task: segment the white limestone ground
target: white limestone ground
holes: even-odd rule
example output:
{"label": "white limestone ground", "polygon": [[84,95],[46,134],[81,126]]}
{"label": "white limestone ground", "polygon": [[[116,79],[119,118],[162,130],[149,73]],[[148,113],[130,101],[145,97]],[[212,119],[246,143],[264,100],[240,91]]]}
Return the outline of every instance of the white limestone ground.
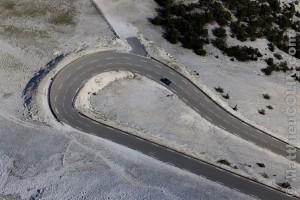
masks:
{"label": "white limestone ground", "polygon": [[[285,158],[258,147],[256,145],[239,138],[211,124],[190,108],[173,93],[169,90],[161,85],[143,76],[124,71],[118,72],[113,71],[100,74],[90,79],[79,93],[75,102],[75,107],[84,114],[94,119],[103,123],[139,136],[160,144],[185,153],[192,156],[219,166],[242,175],[280,189],[279,183],[285,182],[285,171],[290,162]],[[231,163],[230,167],[220,165],[217,161],[222,159],[226,159]],[[261,168],[256,164],[261,162],[265,164],[267,168]],[[292,185],[296,188],[300,188],[300,182],[298,181]],[[267,178],[263,177],[267,173]]]}
{"label": "white limestone ground", "polygon": [[84,87],[81,89],[76,97],[75,102],[75,107],[79,109],[80,110],[84,109],[88,109],[91,111],[93,110],[91,105],[89,99],[92,95],[96,94],[102,89],[112,82],[115,81],[126,78],[133,78],[134,76],[135,75],[129,72],[121,71],[120,72],[112,71],[113,72],[108,72],[102,73],[88,80]]}
{"label": "white limestone ground", "polygon": [[0,121],[2,130],[6,130],[4,134],[1,130],[0,170],[0,198],[5,200],[18,199],[109,199],[117,200],[123,198],[128,199],[226,199],[253,199],[236,191],[232,190],[203,178],[162,163],[144,155],[129,149],[104,140],[103,139],[72,131],[68,132],[54,129],[48,127],[30,128],[19,126],[12,122],[4,119],[1,116]]}
{"label": "white limestone ground", "polygon": [[[7,0],[16,4],[12,10],[6,9],[3,5],[4,0],[0,2],[0,104],[0,199],[10,200],[15,199],[119,199],[247,199],[254,199],[240,193],[192,174],[162,163],[131,150],[101,139],[76,131],[70,127],[61,125],[55,122],[49,112],[46,93],[51,79],[58,70],[73,60],[87,53],[100,50],[119,49],[124,50],[128,49],[114,35],[88,0],[64,0],[60,1],[28,0],[19,1],[15,0]],[[36,72],[59,53],[71,54],[58,65],[40,85],[38,96],[33,96],[33,120],[27,116],[23,105],[22,92],[31,77]],[[74,16],[74,23],[67,25],[56,25],[49,22],[53,17],[70,11]]]}
{"label": "white limestone ground", "polygon": [[[116,1],[94,0],[102,9],[107,18],[121,38],[138,37],[150,55],[166,63],[175,68],[194,82],[222,106],[244,120],[281,139],[287,141],[288,119],[286,112],[287,105],[286,100],[286,92],[288,89],[285,78],[289,74],[275,73],[267,78],[259,69],[266,67],[265,61],[242,63],[237,61],[232,62],[217,49],[211,45],[205,47],[209,55],[202,59],[191,51],[183,48],[179,45],[173,45],[166,41],[162,36],[162,29],[151,24],[149,20],[156,15],[156,3],[152,0],[147,1],[137,0],[122,0]],[[252,46],[259,49],[263,54],[267,54],[264,58],[273,57],[267,50],[266,52],[267,44],[266,40],[258,40],[255,42],[245,42],[244,44]],[[230,96],[229,100],[224,99],[213,89],[221,85]],[[229,45],[241,43],[229,37],[228,40]],[[266,109],[266,115],[263,116],[258,113],[258,109]],[[271,100],[265,100],[262,95],[267,93],[271,96]],[[277,49],[275,52],[279,52],[287,59],[289,58],[287,54]],[[231,107],[238,105],[238,112],[234,112]],[[297,137],[295,145],[300,146],[300,137]],[[269,110],[265,107],[271,104],[275,109]],[[296,121],[300,121],[300,115],[296,115]],[[295,97],[299,100],[300,96],[298,92]],[[296,106],[300,107],[300,101],[298,101]],[[171,54],[173,58],[171,58],[166,54]],[[299,122],[296,129],[300,129]],[[209,37],[213,38],[211,32]],[[282,1],[283,4],[289,1]],[[197,71],[200,75],[195,75]],[[300,60],[297,61],[300,66]],[[214,57],[219,55],[219,58]]]}

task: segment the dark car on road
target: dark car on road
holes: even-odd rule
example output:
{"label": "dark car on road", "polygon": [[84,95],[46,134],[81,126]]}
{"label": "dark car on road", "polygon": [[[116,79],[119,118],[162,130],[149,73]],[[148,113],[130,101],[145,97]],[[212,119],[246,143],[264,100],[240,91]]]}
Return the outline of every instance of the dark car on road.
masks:
{"label": "dark car on road", "polygon": [[165,78],[161,78],[163,79],[160,79],[160,81],[167,85],[170,85],[172,83],[169,79]]}

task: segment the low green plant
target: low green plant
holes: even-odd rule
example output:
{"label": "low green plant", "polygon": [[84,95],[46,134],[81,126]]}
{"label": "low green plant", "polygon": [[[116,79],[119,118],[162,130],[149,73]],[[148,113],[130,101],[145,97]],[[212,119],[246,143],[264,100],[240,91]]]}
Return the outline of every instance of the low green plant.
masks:
{"label": "low green plant", "polygon": [[231,163],[227,160],[226,159],[222,159],[217,162],[224,165],[230,166]]}
{"label": "low green plant", "polygon": [[265,115],[265,110],[264,109],[260,109],[259,111],[258,109],[258,113],[262,115]]}
{"label": "low green plant", "polygon": [[216,37],[221,38],[226,38],[227,36],[226,30],[222,27],[218,27],[220,28],[215,28],[213,31],[213,33]]}
{"label": "low green plant", "polygon": [[269,99],[271,98],[269,94],[267,93],[268,94],[263,94],[264,99],[270,100]]}
{"label": "low green plant", "polygon": [[16,4],[12,1],[7,0],[2,3],[2,7],[4,7],[6,9],[10,10],[14,9]]}
{"label": "low green plant", "polygon": [[226,95],[221,95],[224,97],[222,98],[229,99],[230,98],[228,92]]}
{"label": "low green plant", "polygon": [[291,187],[291,184],[288,182],[285,182],[280,184],[282,186],[280,187],[287,188]]}
{"label": "low green plant", "polygon": [[259,167],[264,168],[265,168],[265,164],[263,163],[256,163]]}
{"label": "low green plant", "polygon": [[274,56],[276,58],[279,60],[282,60],[283,58],[281,54],[277,53],[275,53]]}
{"label": "low green plant", "polygon": [[268,109],[272,110],[274,108],[270,105],[266,106]]}
{"label": "low green plant", "polygon": [[57,15],[50,20],[51,23],[57,25],[70,25],[74,24],[74,20],[72,12],[68,12],[64,13]]}
{"label": "low green plant", "polygon": [[224,89],[223,88],[219,86],[220,87],[215,88],[216,91],[220,93],[223,93],[224,91]]}
{"label": "low green plant", "polygon": [[266,178],[267,180],[269,178],[268,174],[264,173],[262,173],[262,177]]}
{"label": "low green plant", "polygon": [[236,104],[233,108],[234,111],[237,111],[238,109]]}

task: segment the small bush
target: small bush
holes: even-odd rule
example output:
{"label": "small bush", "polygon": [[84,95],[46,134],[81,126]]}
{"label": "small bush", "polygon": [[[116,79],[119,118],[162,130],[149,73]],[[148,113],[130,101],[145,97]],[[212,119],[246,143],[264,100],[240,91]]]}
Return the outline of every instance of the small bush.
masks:
{"label": "small bush", "polygon": [[224,91],[224,89],[223,88],[219,86],[218,88],[215,88],[216,91],[220,93],[223,93]]}
{"label": "small bush", "polygon": [[265,110],[263,109],[259,110],[258,109],[258,113],[262,115],[265,115]]}
{"label": "small bush", "polygon": [[296,78],[297,76],[297,74],[295,72],[292,76],[291,74],[291,77]]}
{"label": "small bush", "polygon": [[226,95],[221,95],[224,97],[222,98],[229,99],[230,98],[228,92]]}
{"label": "small bush", "polygon": [[262,53],[258,52],[257,54],[257,58],[258,56],[259,58],[263,57]]}
{"label": "small bush", "polygon": [[273,66],[274,64],[274,59],[273,58],[269,58],[265,60],[268,65],[269,66]]}
{"label": "small bush", "polygon": [[271,67],[267,67],[260,70],[267,76],[270,76],[272,74],[273,70]]}
{"label": "small bush", "polygon": [[272,110],[274,108],[270,105],[266,106],[268,109]]}
{"label": "small bush", "polygon": [[[220,46],[215,46],[218,48],[223,51],[223,53],[230,57],[234,57],[237,60],[242,62],[251,61],[257,61],[260,54],[259,50],[257,48],[255,49],[251,47],[243,46],[238,46],[240,45],[228,47],[227,46],[222,46],[222,41],[221,44],[221,48],[218,47]],[[215,42],[217,42],[217,38]],[[220,45],[219,43],[218,45]]]}
{"label": "small bush", "polygon": [[264,168],[265,168],[265,164],[263,163],[256,163],[259,167]]}
{"label": "small bush", "polygon": [[10,10],[14,9],[14,8],[16,4],[14,2],[7,0],[8,1],[4,1],[2,4],[2,6],[6,9]]}
{"label": "small bush", "polygon": [[236,104],[233,108],[234,111],[237,111],[238,109]]}
{"label": "small bush", "polygon": [[264,99],[270,100],[269,99],[271,98],[269,94],[267,93],[268,94],[263,94]]}
{"label": "small bush", "polygon": [[227,48],[227,44],[225,40],[220,38],[216,38],[213,42],[213,45],[219,49],[224,52],[225,51],[226,51],[228,47]]}
{"label": "small bush", "polygon": [[280,186],[284,188],[288,188],[292,186],[291,185],[289,182],[283,182],[285,183],[281,183]]}
{"label": "small bush", "polygon": [[219,38],[226,38],[227,36],[226,30],[222,27],[218,27],[220,28],[215,28],[213,31],[214,36],[218,37]]}
{"label": "small bush", "polygon": [[200,56],[206,56],[207,52],[203,49],[197,49],[193,51],[195,52],[195,53]]}
{"label": "small bush", "polygon": [[273,52],[275,51],[275,47],[273,43],[269,43],[268,46],[270,51]]}
{"label": "small bush", "polygon": [[269,177],[266,173],[262,173],[262,177],[263,177],[268,179]]}
{"label": "small bush", "polygon": [[280,69],[279,70],[283,71],[284,72],[289,71],[287,70],[292,70],[292,68],[289,68],[287,62],[286,61],[281,63],[276,67]]}
{"label": "small bush", "polygon": [[180,38],[180,33],[177,29],[173,28],[172,28],[168,30],[166,34],[166,38],[170,43],[174,44],[178,43],[178,42]]}
{"label": "small bush", "polygon": [[229,166],[231,165],[231,163],[225,159],[221,159],[223,160],[219,160],[218,163]]}
{"label": "small bush", "polygon": [[150,21],[154,24],[154,25],[159,26],[163,25],[164,21],[165,21],[163,17],[159,16],[156,16],[155,18]]}
{"label": "small bush", "polygon": [[74,24],[73,14],[70,12],[65,12],[67,13],[60,14],[52,18],[50,22],[53,24],[58,25],[70,25]]}
{"label": "small bush", "polygon": [[283,58],[281,54],[277,53],[275,53],[274,56],[276,58],[279,60],[282,60]]}
{"label": "small bush", "polygon": [[300,71],[300,67],[296,67],[296,71]]}

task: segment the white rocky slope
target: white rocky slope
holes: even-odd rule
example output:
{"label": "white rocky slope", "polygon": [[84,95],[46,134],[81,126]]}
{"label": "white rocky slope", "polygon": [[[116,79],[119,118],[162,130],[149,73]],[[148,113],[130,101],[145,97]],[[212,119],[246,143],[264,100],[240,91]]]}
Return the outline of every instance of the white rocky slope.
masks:
{"label": "white rocky slope", "polygon": [[[47,115],[48,109],[45,98],[47,91],[43,84],[37,98],[33,95],[32,103],[33,107],[32,112],[34,120],[28,117],[26,108],[24,109],[22,93],[28,82],[36,72],[58,54],[62,53],[66,54],[78,52],[85,49],[90,52],[94,50],[126,48],[116,40],[115,36],[88,0],[54,0],[50,1],[38,0],[9,0],[0,2],[0,113],[0,199],[8,200],[17,199],[116,199],[253,199],[238,192],[189,173],[159,162],[139,153],[104,140],[81,133],[69,127],[60,125],[50,120],[54,116]],[[57,25],[50,22],[52,18],[68,12],[72,13],[73,23]],[[15,3],[12,9],[8,9],[3,3]],[[73,59],[77,56],[68,56],[63,62]],[[50,75],[54,75],[58,68],[50,72]],[[46,110],[40,110],[42,106]]]}
{"label": "white rocky slope", "polygon": [[129,149],[101,139],[102,138],[93,137],[67,128],[58,130],[52,128],[39,126],[32,128],[25,127],[0,117],[1,128],[0,153],[0,199],[8,200],[15,199],[109,199],[117,200],[123,198],[130,199],[223,199],[253,199],[240,193],[200,177],[165,164]]}

